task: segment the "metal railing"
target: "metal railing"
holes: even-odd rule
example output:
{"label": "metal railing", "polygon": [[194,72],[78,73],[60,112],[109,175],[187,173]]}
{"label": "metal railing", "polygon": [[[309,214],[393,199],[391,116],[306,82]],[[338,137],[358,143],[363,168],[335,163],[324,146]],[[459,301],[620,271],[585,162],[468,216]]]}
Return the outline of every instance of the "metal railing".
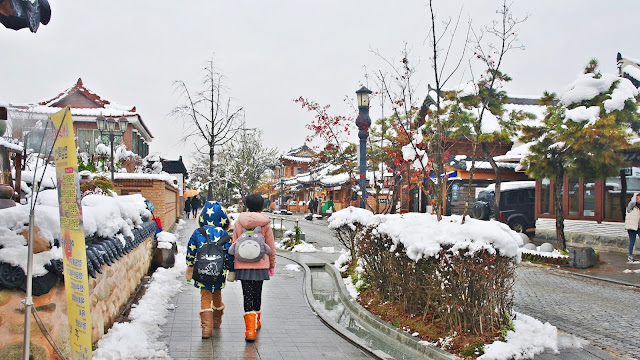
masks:
{"label": "metal railing", "polygon": [[272,228],[275,234],[276,228],[276,224],[279,220],[279,238],[281,241],[284,237],[284,235],[285,231],[283,227],[285,222],[289,222],[294,224],[294,230],[296,228],[295,227],[299,227],[299,220],[297,219],[292,219],[279,216],[273,216],[271,217],[272,221]]}

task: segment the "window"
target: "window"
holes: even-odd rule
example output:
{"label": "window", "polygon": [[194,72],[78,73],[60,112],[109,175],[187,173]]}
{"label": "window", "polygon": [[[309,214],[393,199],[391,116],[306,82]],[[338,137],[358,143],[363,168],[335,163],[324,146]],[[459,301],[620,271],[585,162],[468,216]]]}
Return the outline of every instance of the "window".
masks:
{"label": "window", "polygon": [[583,189],[583,216],[595,216],[595,185],[592,181],[591,183],[586,183]]}
{"label": "window", "polygon": [[540,207],[541,214],[550,214],[550,198],[551,194],[550,187],[550,180],[548,179],[543,179],[541,182],[541,209]]}
{"label": "window", "polygon": [[567,214],[576,216],[579,215],[579,197],[580,193],[579,189],[580,185],[579,183],[579,179],[575,178],[570,178],[568,186],[569,190],[569,203],[567,211]]}
{"label": "window", "polygon": [[37,153],[42,153],[46,154],[50,151],[53,144],[54,133],[54,129],[52,127],[48,127],[45,129],[42,128],[38,129],[33,129],[28,132],[25,136],[26,148],[32,150]]}
{"label": "window", "polygon": [[626,193],[622,194],[622,180],[620,176],[606,178],[604,196],[604,220],[610,220],[623,221],[625,214],[625,208],[634,192],[640,192],[640,167],[624,168],[626,184]]}
{"label": "window", "polygon": [[[90,154],[95,154],[95,148],[97,144],[102,143],[108,146],[109,142],[109,135],[105,133],[101,134],[99,130],[93,129],[77,129],[77,145],[80,152],[86,152]],[[122,135],[118,134],[114,134],[114,141],[115,147],[123,142]]]}

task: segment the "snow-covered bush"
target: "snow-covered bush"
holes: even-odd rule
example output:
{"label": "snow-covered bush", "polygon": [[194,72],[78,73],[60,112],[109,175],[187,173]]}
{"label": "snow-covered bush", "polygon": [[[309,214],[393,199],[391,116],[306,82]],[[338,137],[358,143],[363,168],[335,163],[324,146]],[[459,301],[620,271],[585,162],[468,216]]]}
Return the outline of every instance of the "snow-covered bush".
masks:
{"label": "snow-covered bush", "polygon": [[345,208],[332,216],[330,227],[353,237],[352,242],[358,256],[357,264],[362,267],[362,272],[353,278],[360,282],[356,287],[368,286],[374,287],[382,300],[392,302],[403,307],[408,314],[439,323],[449,328],[450,332],[462,331],[474,334],[496,334],[505,324],[506,315],[512,315],[512,289],[516,264],[519,260],[518,248],[523,239],[501,222],[483,221],[467,218],[463,225],[461,216],[444,217],[440,222],[434,215],[413,213],[398,215],[371,215]]}
{"label": "snow-covered bush", "polygon": [[349,276],[353,271],[351,264],[357,264],[356,244],[355,243],[357,234],[360,233],[369,222],[373,216],[373,213],[367,210],[350,206],[347,208],[332,214],[329,219],[329,227],[333,232],[338,241],[350,252],[349,267],[352,269],[348,270]]}

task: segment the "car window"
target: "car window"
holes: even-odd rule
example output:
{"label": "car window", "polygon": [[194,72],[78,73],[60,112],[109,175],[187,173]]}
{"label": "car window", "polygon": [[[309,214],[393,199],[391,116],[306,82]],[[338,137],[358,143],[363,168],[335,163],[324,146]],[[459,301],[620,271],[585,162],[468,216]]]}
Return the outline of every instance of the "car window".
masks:
{"label": "car window", "polygon": [[527,194],[527,198],[526,203],[535,203],[535,189],[527,189],[526,196]]}

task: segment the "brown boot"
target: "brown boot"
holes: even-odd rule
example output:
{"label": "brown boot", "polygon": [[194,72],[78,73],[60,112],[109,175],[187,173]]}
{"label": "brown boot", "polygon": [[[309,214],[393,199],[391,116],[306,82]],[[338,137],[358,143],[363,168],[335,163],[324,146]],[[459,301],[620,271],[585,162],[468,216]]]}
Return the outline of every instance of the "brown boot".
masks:
{"label": "brown boot", "polygon": [[256,326],[256,330],[259,330],[261,327],[261,310],[257,311],[257,317]]}
{"label": "brown boot", "polygon": [[245,336],[245,340],[248,341],[254,341],[256,338],[256,324],[257,316],[256,312],[251,311],[253,312],[248,312],[244,314],[245,327],[246,329]]}
{"label": "brown boot", "polygon": [[202,339],[206,339],[210,338],[212,333],[213,315],[213,310],[211,309],[200,310],[200,315],[202,331]]}
{"label": "brown boot", "polygon": [[224,304],[218,308],[217,309],[214,305],[212,308],[213,308],[213,328],[216,329],[221,327],[222,319],[222,317],[224,313],[224,308],[225,308]]}

